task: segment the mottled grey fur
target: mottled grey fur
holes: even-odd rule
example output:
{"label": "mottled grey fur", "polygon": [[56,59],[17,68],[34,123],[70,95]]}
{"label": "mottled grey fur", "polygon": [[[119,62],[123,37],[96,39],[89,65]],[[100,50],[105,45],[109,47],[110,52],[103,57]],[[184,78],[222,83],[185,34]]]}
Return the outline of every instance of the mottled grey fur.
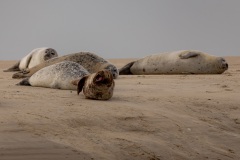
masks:
{"label": "mottled grey fur", "polygon": [[106,69],[110,71],[113,75],[114,78],[117,78],[119,74],[117,67],[116,67],[112,64],[106,60],[101,57],[100,57],[95,54],[87,52],[82,52],[78,53],[75,53],[51,59],[28,70],[26,70],[22,72],[15,73],[13,76],[13,78],[22,78],[31,76],[33,74],[42,68],[43,68],[50,65],[64,61],[72,61],[77,63],[81,65],[90,73],[95,73],[101,70]]}

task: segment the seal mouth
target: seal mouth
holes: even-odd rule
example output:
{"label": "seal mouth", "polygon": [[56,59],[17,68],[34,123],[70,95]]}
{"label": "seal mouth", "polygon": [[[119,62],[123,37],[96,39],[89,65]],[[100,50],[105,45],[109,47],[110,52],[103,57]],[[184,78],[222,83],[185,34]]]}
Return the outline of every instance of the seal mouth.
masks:
{"label": "seal mouth", "polygon": [[94,79],[94,82],[98,84],[104,84],[102,85],[112,83],[113,77],[113,75],[108,71],[101,71],[98,73],[97,74]]}
{"label": "seal mouth", "polygon": [[118,75],[115,73],[112,74],[114,79],[117,79]]}
{"label": "seal mouth", "polygon": [[104,80],[104,77],[100,76],[102,75],[97,75],[96,80],[96,82],[100,82]]}

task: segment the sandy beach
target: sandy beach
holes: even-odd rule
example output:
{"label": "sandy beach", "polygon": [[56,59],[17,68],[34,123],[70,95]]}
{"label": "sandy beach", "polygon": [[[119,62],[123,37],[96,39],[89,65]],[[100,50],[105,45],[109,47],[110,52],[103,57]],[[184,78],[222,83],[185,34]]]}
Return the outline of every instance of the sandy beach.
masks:
{"label": "sandy beach", "polygon": [[[23,86],[15,86],[20,80],[11,78],[13,73],[1,71],[11,66],[17,61],[0,61],[0,156],[0,160],[60,160],[65,159],[78,160],[100,160],[184,160],[206,160],[240,160],[240,57],[225,57],[229,65],[229,69],[222,74],[210,75],[124,75],[115,80],[116,84],[113,97],[108,101],[86,100],[81,92],[79,96],[76,91],[62,90]],[[119,68],[131,61],[131,59],[111,59],[109,60]]]}

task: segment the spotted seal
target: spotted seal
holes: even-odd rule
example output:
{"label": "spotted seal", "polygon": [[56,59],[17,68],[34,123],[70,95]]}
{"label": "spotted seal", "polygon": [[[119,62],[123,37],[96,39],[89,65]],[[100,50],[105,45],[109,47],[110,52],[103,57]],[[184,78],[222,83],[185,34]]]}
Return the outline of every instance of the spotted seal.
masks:
{"label": "spotted seal", "polygon": [[129,63],[120,69],[119,70],[119,74],[122,75],[134,74],[135,75],[143,75],[166,74],[220,74],[227,70],[228,68],[228,64],[225,60],[224,58],[211,55],[198,51],[185,50],[181,51],[178,51],[166,53],[151,55],[146,57]]}
{"label": "spotted seal", "polygon": [[111,72],[107,70],[98,71],[97,73],[90,74],[84,67],[79,64],[75,62],[69,61],[64,61],[46,67],[41,69],[35,73],[30,77],[24,79],[16,85],[24,85],[38,87],[42,87],[58,89],[69,90],[77,90],[78,95],[83,89],[85,97],[90,99],[107,100],[111,98],[113,94],[113,90],[115,85],[113,78],[113,76]]}
{"label": "spotted seal", "polygon": [[69,90],[75,90],[78,88],[70,82],[74,81],[73,80],[81,78],[89,74],[90,74],[84,67],[77,63],[69,61],[64,61],[46,67],[41,69],[32,75],[32,76],[22,80],[18,85],[28,85],[36,87],[42,87],[58,89]]}
{"label": "spotted seal", "polygon": [[6,72],[19,71],[31,68],[45,61],[58,56],[58,54],[55,49],[49,48],[43,47],[45,48],[37,48],[33,50],[27,55],[24,57],[19,61],[11,67],[8,69],[3,71]]}
{"label": "spotted seal", "polygon": [[118,77],[119,73],[117,67],[112,64],[108,61],[99,56],[95,55],[97,54],[86,52],[78,52],[80,53],[75,53],[66,55],[52,59],[51,59],[40,64],[30,69],[27,69],[23,71],[16,73],[11,77],[14,78],[21,78],[28,77],[32,75],[36,72],[42,68],[46,67],[50,65],[64,61],[72,61],[78,63],[88,70],[89,73],[95,73],[101,70],[106,69],[110,71],[113,75],[114,80],[115,79]]}

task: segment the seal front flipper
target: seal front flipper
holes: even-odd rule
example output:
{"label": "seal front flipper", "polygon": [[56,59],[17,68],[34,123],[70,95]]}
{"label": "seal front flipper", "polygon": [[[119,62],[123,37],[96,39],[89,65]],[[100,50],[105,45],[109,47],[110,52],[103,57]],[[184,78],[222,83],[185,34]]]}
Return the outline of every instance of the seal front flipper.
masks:
{"label": "seal front flipper", "polygon": [[28,74],[30,71],[27,69],[24,70],[13,74],[12,77],[14,79],[18,79],[23,78],[30,77]]}
{"label": "seal front flipper", "polygon": [[182,53],[178,56],[182,59],[186,59],[196,57],[200,54],[196,52],[186,51]]}
{"label": "seal front flipper", "polygon": [[20,70],[19,66],[20,62],[19,60],[16,64],[9,68],[5,70],[2,71],[4,72],[9,72],[20,71]]}
{"label": "seal front flipper", "polygon": [[85,76],[82,78],[77,80],[73,80],[71,83],[74,85],[78,86],[77,88],[77,92],[78,96],[79,94],[82,90],[86,80],[88,77],[89,76]]}
{"label": "seal front flipper", "polygon": [[131,70],[130,70],[132,66],[135,62],[134,60],[133,62],[131,62],[127,64],[121,68],[119,70],[119,75],[132,75],[132,74]]}

